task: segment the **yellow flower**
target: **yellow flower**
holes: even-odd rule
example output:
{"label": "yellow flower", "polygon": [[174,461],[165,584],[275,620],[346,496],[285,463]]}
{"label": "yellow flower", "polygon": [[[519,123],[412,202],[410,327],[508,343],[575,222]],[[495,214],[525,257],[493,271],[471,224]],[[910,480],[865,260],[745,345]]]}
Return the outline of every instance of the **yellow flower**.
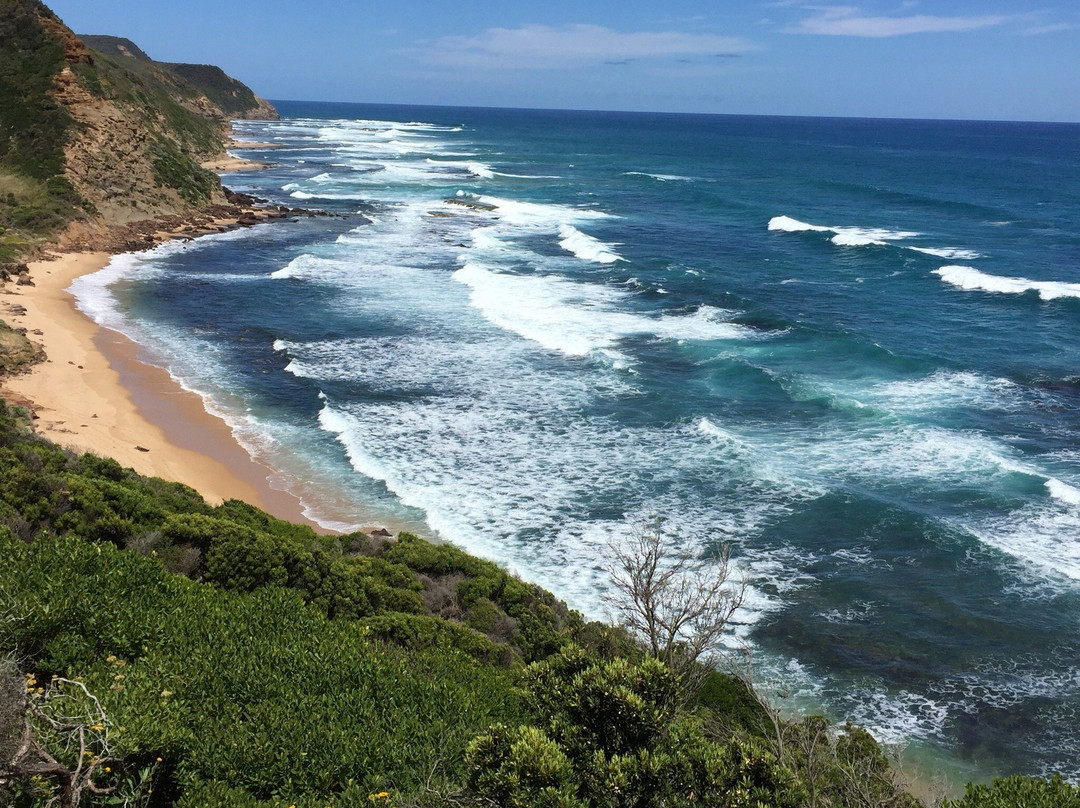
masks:
{"label": "yellow flower", "polygon": [[111,773],[111,768],[107,766],[105,768],[104,766],[104,771],[108,773]]}

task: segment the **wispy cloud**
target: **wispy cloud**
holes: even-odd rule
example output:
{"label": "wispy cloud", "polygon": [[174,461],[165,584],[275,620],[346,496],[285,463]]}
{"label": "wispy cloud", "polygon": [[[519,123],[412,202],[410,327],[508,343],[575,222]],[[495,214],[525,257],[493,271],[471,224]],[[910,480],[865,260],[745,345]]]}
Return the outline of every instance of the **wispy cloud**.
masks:
{"label": "wispy cloud", "polygon": [[516,68],[547,69],[574,67],[639,59],[661,59],[742,54],[754,49],[752,43],[741,38],[706,34],[692,34],[672,31],[652,32],[620,32],[602,26],[577,24],[558,27],[539,25],[525,25],[518,28],[492,28],[474,36],[449,36],[441,38],[421,53],[422,58],[429,63],[448,66],[494,69]]}
{"label": "wispy cloud", "polygon": [[1060,22],[1041,25],[1035,25],[1024,30],[1020,33],[1030,36],[1034,36],[1073,30],[1080,28],[1080,24],[1068,22]]}
{"label": "wispy cloud", "polygon": [[850,6],[833,6],[815,9],[815,15],[785,29],[790,33],[877,38],[925,33],[960,32],[1002,25],[1010,18],[1004,15],[939,16],[931,15],[886,16],[864,16],[859,8]]}

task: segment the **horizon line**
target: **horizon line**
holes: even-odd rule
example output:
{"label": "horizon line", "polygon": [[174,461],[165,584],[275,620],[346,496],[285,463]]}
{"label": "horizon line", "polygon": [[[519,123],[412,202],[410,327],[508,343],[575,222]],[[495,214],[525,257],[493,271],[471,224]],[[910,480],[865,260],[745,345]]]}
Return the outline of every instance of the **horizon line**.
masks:
{"label": "horizon line", "polygon": [[1073,120],[1017,119],[1009,118],[970,118],[844,115],[773,113],[668,111],[637,109],[600,109],[565,107],[545,107],[463,104],[439,104],[407,102],[321,100],[267,98],[270,103],[327,104],[392,107],[409,107],[438,109],[493,110],[531,112],[550,112],[657,115],[712,117],[774,118],[858,121],[894,121],[938,123],[1045,124],[1049,125],[1080,126],[1080,118]]}

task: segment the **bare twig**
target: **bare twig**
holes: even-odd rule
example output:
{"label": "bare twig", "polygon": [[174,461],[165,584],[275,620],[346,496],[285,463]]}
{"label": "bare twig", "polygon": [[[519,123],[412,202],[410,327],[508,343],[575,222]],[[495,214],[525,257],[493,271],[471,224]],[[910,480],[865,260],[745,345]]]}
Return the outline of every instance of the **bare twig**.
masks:
{"label": "bare twig", "polygon": [[607,599],[609,606],[621,623],[636,635],[648,652],[685,677],[700,669],[699,663],[719,646],[728,623],[744,601],[747,585],[745,578],[734,576],[728,547],[723,547],[717,558],[704,560],[688,549],[675,547],[658,519],[636,531],[624,541],[610,544],[611,559],[608,569],[613,587]]}

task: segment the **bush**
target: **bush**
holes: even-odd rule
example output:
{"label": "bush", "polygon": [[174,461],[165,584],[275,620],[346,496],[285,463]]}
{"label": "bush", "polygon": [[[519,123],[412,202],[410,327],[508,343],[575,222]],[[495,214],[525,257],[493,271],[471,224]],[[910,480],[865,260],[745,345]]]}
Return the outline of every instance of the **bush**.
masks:
{"label": "bush", "polygon": [[573,646],[545,662],[528,667],[523,682],[525,705],[537,716],[539,726],[495,726],[476,738],[468,749],[469,784],[479,797],[503,808],[531,808],[535,806],[710,806],[795,808],[806,795],[794,777],[758,741],[733,737],[719,744],[707,739],[696,717],[679,709],[681,685],[675,674],[656,658],[646,657],[637,665],[622,659],[602,661]]}
{"label": "bush", "polygon": [[393,787],[401,794],[419,794],[430,785],[463,783],[466,741],[494,721],[519,722],[523,719],[511,671],[483,666],[455,648],[428,647],[414,652],[383,643],[370,629],[354,621],[331,621],[292,591],[267,586],[251,594],[218,590],[165,572],[157,562],[113,547],[70,537],[42,539],[28,545],[5,534],[0,537],[0,593],[21,618],[0,624],[0,655],[18,648],[39,677],[81,675],[121,732],[116,738],[115,753],[137,760],[162,758],[162,776],[172,779],[177,795],[194,786],[246,794],[254,799],[322,802],[353,784],[363,796]]}
{"label": "bush", "polygon": [[995,779],[991,785],[968,783],[963,798],[945,801],[943,808],[1021,808],[1080,808],[1080,788],[1066,783],[1060,774],[1056,774],[1048,780],[1017,775],[1009,777]]}

